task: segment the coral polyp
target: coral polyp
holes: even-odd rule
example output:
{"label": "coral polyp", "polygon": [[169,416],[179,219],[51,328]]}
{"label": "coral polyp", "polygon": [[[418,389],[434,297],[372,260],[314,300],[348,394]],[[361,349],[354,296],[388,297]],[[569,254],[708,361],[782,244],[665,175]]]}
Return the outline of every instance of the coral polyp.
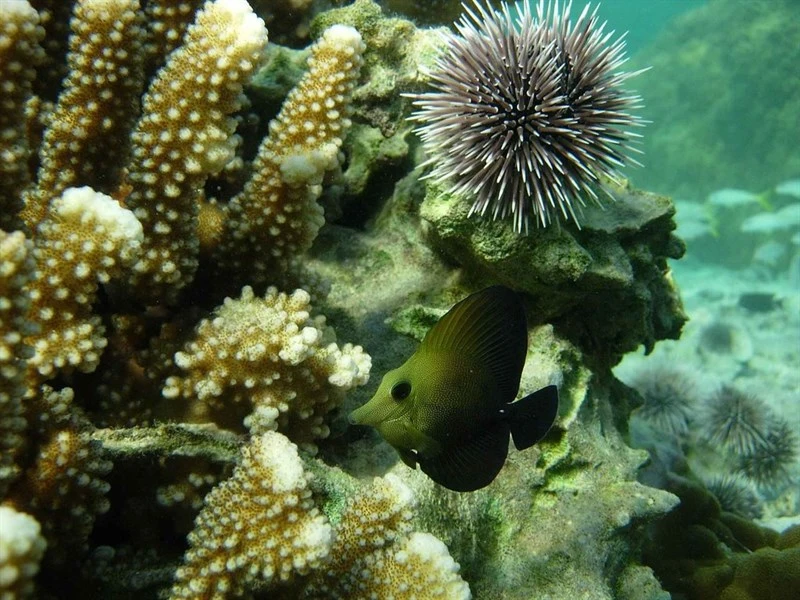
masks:
{"label": "coral polyp", "polygon": [[577,220],[585,200],[600,201],[596,189],[603,175],[614,178],[617,168],[622,166],[636,136],[629,128],[642,122],[629,111],[639,107],[639,97],[624,90],[623,85],[634,73],[619,71],[625,60],[623,37],[609,43],[613,33],[607,33],[595,10],[588,4],[574,22],[570,17],[570,3],[538,2],[534,13],[530,2],[519,3],[515,10],[504,4],[498,11],[476,0],[456,24],[457,34],[448,35],[446,52],[439,58],[430,76],[434,91],[414,96],[417,111],[412,118],[420,123],[418,131],[431,157],[432,178],[451,181],[454,192],[475,195],[471,213],[512,220],[516,232],[527,231],[531,225],[543,228],[558,220]]}

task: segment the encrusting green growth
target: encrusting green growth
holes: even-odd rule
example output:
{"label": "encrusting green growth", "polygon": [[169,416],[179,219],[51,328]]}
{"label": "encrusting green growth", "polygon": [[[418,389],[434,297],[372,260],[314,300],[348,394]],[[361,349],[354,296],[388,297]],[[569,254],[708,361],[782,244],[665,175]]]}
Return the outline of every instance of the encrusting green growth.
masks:
{"label": "encrusting green growth", "polygon": [[306,449],[314,450],[313,442],[328,436],[329,430],[323,419],[328,413],[342,404],[345,390],[367,383],[371,363],[370,357],[358,346],[348,344],[338,347],[333,329],[327,326],[323,316],[311,317],[310,294],[300,289],[289,295],[270,287],[263,297],[257,297],[247,285],[238,300],[227,298],[214,317],[201,321],[194,340],[175,356],[175,364],[186,374],[168,378],[163,389],[164,396],[169,398],[182,397],[192,400],[195,419],[221,421],[240,429],[242,419],[253,434],[277,428]]}

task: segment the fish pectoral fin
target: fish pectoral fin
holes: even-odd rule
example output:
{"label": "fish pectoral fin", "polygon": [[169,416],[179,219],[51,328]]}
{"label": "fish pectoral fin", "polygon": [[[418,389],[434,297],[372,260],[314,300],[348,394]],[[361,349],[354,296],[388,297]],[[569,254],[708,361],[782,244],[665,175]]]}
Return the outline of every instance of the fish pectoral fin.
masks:
{"label": "fish pectoral fin", "polygon": [[524,450],[541,440],[547,433],[553,424],[558,413],[559,400],[557,386],[551,385],[534,392],[517,401],[507,405],[507,418],[515,447],[519,450]]}
{"label": "fish pectoral fin", "polygon": [[438,484],[455,491],[473,491],[484,487],[493,481],[503,466],[508,452],[508,439],[509,433],[507,424],[500,421],[465,441],[452,445],[443,445],[442,450],[430,458],[420,453],[418,458],[421,469]]}
{"label": "fish pectoral fin", "polygon": [[397,451],[402,461],[409,467],[416,470],[417,461],[418,457],[417,453],[413,450],[402,449],[396,448]]}

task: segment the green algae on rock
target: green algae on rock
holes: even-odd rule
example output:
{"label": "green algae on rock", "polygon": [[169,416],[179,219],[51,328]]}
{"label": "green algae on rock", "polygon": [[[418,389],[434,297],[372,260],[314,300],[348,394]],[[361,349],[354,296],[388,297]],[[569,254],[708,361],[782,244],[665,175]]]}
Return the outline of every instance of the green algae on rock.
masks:
{"label": "green algae on rock", "polygon": [[420,209],[421,216],[428,222],[431,241],[477,278],[498,281],[530,295],[533,313],[538,322],[552,322],[571,338],[605,358],[608,364],[615,364],[624,353],[635,350],[641,343],[649,353],[657,340],[677,338],[686,319],[676,287],[670,276],[667,260],[681,258],[686,247],[674,234],[674,207],[668,198],[631,189],[627,186],[608,187],[615,199],[604,208],[585,207],[582,229],[566,226],[538,232],[529,236],[519,236],[506,224],[468,218],[469,200],[449,193],[438,185],[429,183],[426,197]]}

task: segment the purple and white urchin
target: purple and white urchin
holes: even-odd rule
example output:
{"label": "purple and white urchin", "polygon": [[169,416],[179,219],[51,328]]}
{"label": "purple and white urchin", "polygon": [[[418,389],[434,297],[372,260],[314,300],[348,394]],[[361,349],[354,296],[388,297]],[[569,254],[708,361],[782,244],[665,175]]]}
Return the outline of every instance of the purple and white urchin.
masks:
{"label": "purple and white urchin", "polygon": [[527,231],[530,225],[544,227],[559,219],[575,221],[586,198],[599,203],[600,175],[614,177],[628,156],[637,135],[630,130],[643,122],[629,111],[640,107],[640,98],[622,89],[626,80],[637,73],[619,71],[625,60],[623,35],[612,42],[613,32],[608,32],[588,4],[574,23],[569,16],[571,1],[562,6],[539,0],[534,14],[531,0],[521,0],[513,10],[506,3],[497,11],[475,0],[455,26],[458,33],[447,34],[447,46],[429,74],[433,92],[413,96],[416,109],[411,118],[419,123],[417,129],[434,167],[428,177],[451,183],[453,192],[469,194],[476,198],[469,214],[491,215],[494,219],[511,217],[517,232]]}

